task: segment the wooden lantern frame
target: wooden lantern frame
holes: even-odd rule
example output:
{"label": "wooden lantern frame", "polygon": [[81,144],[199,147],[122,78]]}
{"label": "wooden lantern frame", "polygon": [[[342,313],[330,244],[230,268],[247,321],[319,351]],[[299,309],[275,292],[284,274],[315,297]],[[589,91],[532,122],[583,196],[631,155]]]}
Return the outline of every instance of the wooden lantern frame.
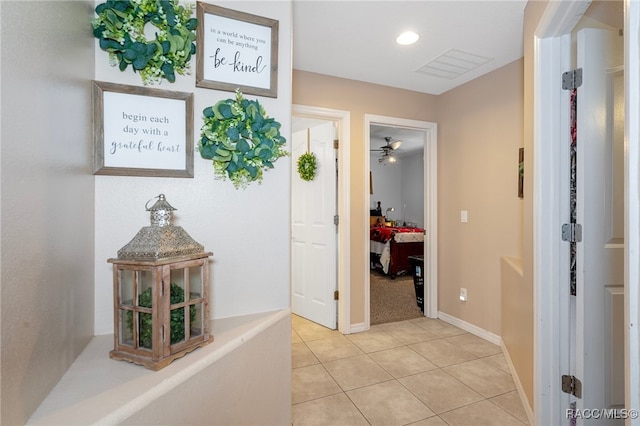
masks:
{"label": "wooden lantern frame", "polygon": [[[124,259],[107,259],[113,266],[114,316],[114,349],[109,354],[112,359],[124,360],[144,366],[152,370],[158,370],[188,353],[213,341],[213,337],[209,332],[209,310],[208,259],[213,253],[207,252],[152,260]],[[185,309],[185,329],[184,340],[171,345],[171,311],[175,309]],[[171,271],[183,270],[184,301],[172,305],[170,300],[171,288]],[[151,308],[139,306],[139,300],[141,281],[139,272],[146,272],[151,274],[152,302]],[[152,340],[151,349],[140,344],[139,318],[141,314],[151,315],[152,331]],[[190,310],[192,306],[200,306],[202,326],[201,332],[191,336]],[[192,299],[190,268],[200,267],[201,291]],[[123,272],[132,274],[132,299],[127,301],[123,295],[124,277]],[[127,312],[132,312],[132,339],[128,340],[124,334],[124,317]]]}

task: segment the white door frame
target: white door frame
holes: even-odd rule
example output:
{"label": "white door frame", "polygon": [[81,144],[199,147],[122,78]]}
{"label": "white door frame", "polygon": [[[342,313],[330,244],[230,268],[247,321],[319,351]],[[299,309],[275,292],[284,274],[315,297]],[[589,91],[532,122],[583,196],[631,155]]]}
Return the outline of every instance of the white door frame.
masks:
{"label": "white door frame", "polygon": [[350,239],[351,235],[350,212],[350,112],[346,111],[293,104],[292,109],[292,115],[302,117],[327,120],[337,123],[339,144],[338,151],[338,212],[339,218],[337,275],[339,296],[338,305],[338,330],[345,335],[350,333],[350,278]]}
{"label": "white door frame", "polygon": [[[640,263],[640,179],[640,113],[640,2],[625,0],[624,43],[625,69],[625,192],[625,335],[625,407],[640,409]],[[628,426],[640,426],[640,418],[625,421]]]}
{"label": "white door frame", "polygon": [[[372,124],[387,126],[407,128],[424,132],[424,221],[426,233],[424,249],[425,293],[425,316],[436,319],[438,315],[437,246],[438,237],[437,202],[437,124],[433,122],[406,119],[369,114],[365,114],[364,125],[364,159],[365,168],[363,188],[368,188],[369,184],[370,158],[370,128]],[[370,275],[369,230],[370,224],[369,217],[370,213],[368,208],[364,210],[363,225],[363,234],[366,238],[363,269],[365,280],[364,296],[365,300],[365,330],[370,329]],[[364,190],[364,206],[370,206],[370,194]]]}
{"label": "white door frame", "polygon": [[[569,93],[561,89],[561,74],[571,68],[570,43],[572,30],[590,3],[583,0],[549,2],[535,33],[534,49],[533,196],[533,275],[534,311],[534,424],[568,424],[565,409],[569,407],[567,394],[562,393],[559,386],[561,374],[568,374],[569,309],[568,282],[568,247],[562,243],[560,233],[562,223],[567,222],[568,163]],[[640,89],[639,49],[640,3],[633,0],[625,0],[625,202],[625,377],[626,407],[640,409],[640,330],[639,294],[640,272],[640,202],[639,198],[640,154],[638,143],[640,136],[640,103],[638,93]],[[640,426],[640,419],[628,419],[626,425]]]}

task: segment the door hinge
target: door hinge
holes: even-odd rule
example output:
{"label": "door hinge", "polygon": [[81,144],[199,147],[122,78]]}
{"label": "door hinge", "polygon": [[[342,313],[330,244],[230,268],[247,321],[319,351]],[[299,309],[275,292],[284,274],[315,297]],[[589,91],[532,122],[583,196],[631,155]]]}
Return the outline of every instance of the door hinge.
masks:
{"label": "door hinge", "polygon": [[339,215],[334,215],[333,222],[334,220],[334,225],[339,225]]}
{"label": "door hinge", "polygon": [[580,380],[574,376],[568,375],[562,375],[562,391],[566,393],[573,395],[581,399],[582,393],[582,386]]}
{"label": "door hinge", "polygon": [[339,140],[337,139],[336,138],[333,142],[333,146],[335,150],[339,149]]}
{"label": "door hinge", "polygon": [[337,300],[335,301],[339,300],[339,292],[340,291],[336,290],[334,292],[334,300]]}
{"label": "door hinge", "polygon": [[572,90],[577,88],[582,85],[582,69],[578,67],[578,69],[566,72],[562,74],[562,90]]}
{"label": "door hinge", "polygon": [[562,240],[570,242],[582,242],[582,225],[575,223],[562,224]]}

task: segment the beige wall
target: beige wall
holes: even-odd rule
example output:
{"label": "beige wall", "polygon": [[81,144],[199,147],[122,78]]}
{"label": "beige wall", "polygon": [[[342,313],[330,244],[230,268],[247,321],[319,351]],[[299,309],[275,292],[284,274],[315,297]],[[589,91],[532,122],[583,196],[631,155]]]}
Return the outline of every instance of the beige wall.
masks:
{"label": "beige wall", "polygon": [[1,356],[0,371],[2,396],[0,422],[4,425],[21,425],[25,422],[93,335],[94,305],[93,270],[94,232],[94,184],[91,172],[91,80],[93,76],[93,41],[89,36],[88,21],[94,3],[86,1],[35,1],[31,2],[1,1],[0,5],[2,102],[1,213]]}
{"label": "beige wall", "polygon": [[[362,205],[362,175],[365,171],[363,145],[365,113],[428,121],[438,121],[439,205],[439,298],[440,310],[498,335],[501,331],[500,257],[505,256],[521,257],[522,253],[522,201],[517,196],[517,168],[518,150],[522,145],[522,61],[517,61],[441,96],[435,96],[306,72],[293,71],[293,104],[348,110],[351,114],[351,201],[352,222],[351,251],[352,265],[362,265],[367,236],[361,234],[361,220],[369,206]],[[364,322],[364,271],[352,267],[351,280],[351,324]],[[458,294],[460,287],[467,287],[470,301],[460,305]],[[469,210],[470,223],[460,224],[460,209]]]}
{"label": "beige wall", "polygon": [[[501,335],[501,298],[500,257],[505,256],[521,257],[523,200],[518,198],[518,152],[522,144],[522,119],[523,115],[522,76],[523,61],[519,60],[438,96],[438,260],[439,310],[497,335]],[[467,288],[468,301],[463,302],[459,300],[460,288]],[[460,222],[461,210],[468,211],[468,223]]]}
{"label": "beige wall", "polygon": [[351,242],[351,324],[358,324],[364,322],[364,280],[366,271],[356,265],[364,265],[365,241],[368,245],[368,236],[362,234],[363,227],[362,220],[369,208],[364,202],[364,191],[370,188],[363,188],[364,162],[369,153],[364,151],[364,114],[371,114],[426,121],[436,121],[436,97],[432,95],[317,74],[293,70],[293,104],[350,111],[351,129]]}

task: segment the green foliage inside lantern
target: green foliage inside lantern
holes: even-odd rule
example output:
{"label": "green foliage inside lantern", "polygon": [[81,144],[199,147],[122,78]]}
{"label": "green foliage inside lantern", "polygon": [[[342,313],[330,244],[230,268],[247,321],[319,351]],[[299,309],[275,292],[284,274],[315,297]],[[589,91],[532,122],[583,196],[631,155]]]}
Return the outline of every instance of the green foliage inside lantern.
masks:
{"label": "green foliage inside lantern", "polygon": [[[172,345],[185,339],[184,326],[184,308],[170,310],[170,339]],[[148,313],[139,313],[139,347],[152,348],[152,315]],[[183,289],[175,283],[171,283],[170,288],[170,305],[184,302],[185,298]],[[138,298],[138,306],[148,308],[152,308],[152,288],[150,287],[141,293]],[[133,332],[133,312],[129,310],[126,314],[126,325],[129,331]],[[194,321],[196,314],[196,307],[192,304],[189,308],[190,323]]]}

